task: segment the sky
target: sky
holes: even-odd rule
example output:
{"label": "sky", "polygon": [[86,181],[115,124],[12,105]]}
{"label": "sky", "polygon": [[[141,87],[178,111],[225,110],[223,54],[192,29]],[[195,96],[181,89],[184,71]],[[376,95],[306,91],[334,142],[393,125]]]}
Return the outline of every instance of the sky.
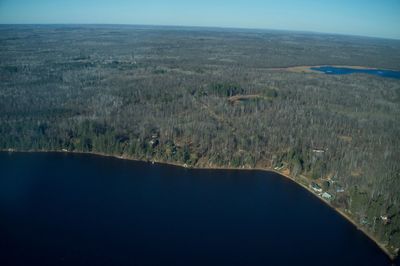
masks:
{"label": "sky", "polygon": [[294,30],[369,36],[378,37],[400,39],[400,0],[199,0],[195,1],[187,0],[70,0],[0,0],[0,24],[130,24],[153,25],[196,26]]}

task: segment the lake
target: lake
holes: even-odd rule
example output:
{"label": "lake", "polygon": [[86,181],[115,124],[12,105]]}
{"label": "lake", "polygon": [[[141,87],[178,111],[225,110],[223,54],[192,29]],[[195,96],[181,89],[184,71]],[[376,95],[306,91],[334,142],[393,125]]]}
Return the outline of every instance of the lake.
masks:
{"label": "lake", "polygon": [[49,153],[4,153],[0,154],[0,265],[228,265],[390,265],[389,259],[377,246],[345,219],[301,187],[276,173],[259,171],[193,170],[170,166],[88,155]]}
{"label": "lake", "polygon": [[359,73],[365,74],[374,75],[386,78],[391,78],[400,79],[400,71],[387,70],[379,69],[362,69],[346,67],[323,66],[319,67],[312,67],[309,69],[322,72],[326,74],[333,75],[341,75]]}

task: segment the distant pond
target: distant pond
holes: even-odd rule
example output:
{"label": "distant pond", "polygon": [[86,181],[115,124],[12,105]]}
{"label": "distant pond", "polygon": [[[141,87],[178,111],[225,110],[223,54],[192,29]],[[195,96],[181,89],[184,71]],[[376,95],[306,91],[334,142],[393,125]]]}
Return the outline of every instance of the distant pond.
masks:
{"label": "distant pond", "polygon": [[359,73],[374,75],[386,78],[391,78],[400,79],[400,71],[389,70],[379,69],[363,69],[347,67],[322,66],[320,67],[311,67],[310,69],[315,71],[319,71],[329,75],[341,75]]}
{"label": "distant pond", "polygon": [[87,155],[52,153],[0,153],[0,265],[166,265],[363,265],[391,266],[387,256],[361,232],[332,209],[295,183],[273,172],[253,171],[204,170],[185,169],[178,167]]}

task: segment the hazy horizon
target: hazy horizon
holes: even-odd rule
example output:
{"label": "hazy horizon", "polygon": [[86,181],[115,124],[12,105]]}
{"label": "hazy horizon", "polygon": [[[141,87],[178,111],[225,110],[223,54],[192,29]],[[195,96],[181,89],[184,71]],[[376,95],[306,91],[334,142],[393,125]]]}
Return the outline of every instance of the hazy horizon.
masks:
{"label": "hazy horizon", "polygon": [[87,1],[45,0],[34,1],[24,0],[1,0],[0,5],[0,24],[61,24],[72,25],[76,24],[107,25],[179,26],[184,27],[205,27],[295,31],[385,38],[394,39],[400,39],[400,15],[400,1],[393,0],[371,1],[363,1],[359,0],[349,1],[339,0],[334,2],[323,0],[317,2],[309,0],[298,1],[292,0],[284,0],[279,2],[254,0],[249,2],[241,0],[233,2],[224,0],[216,2],[206,0],[199,2],[176,0],[169,1],[151,0],[145,2],[120,0],[109,2],[101,0],[95,1],[91,0]]}
{"label": "hazy horizon", "polygon": [[364,38],[383,39],[396,41],[400,41],[400,38],[396,38],[373,36],[362,35],[356,34],[336,33],[316,31],[306,30],[277,29],[271,28],[230,27],[226,26],[208,26],[186,25],[173,25],[145,24],[132,24],[110,23],[0,23],[0,26],[83,26],[116,26],[133,27],[166,28],[177,28],[200,29],[211,29],[232,30],[255,31],[269,31],[286,32],[299,33],[310,34],[333,35]]}

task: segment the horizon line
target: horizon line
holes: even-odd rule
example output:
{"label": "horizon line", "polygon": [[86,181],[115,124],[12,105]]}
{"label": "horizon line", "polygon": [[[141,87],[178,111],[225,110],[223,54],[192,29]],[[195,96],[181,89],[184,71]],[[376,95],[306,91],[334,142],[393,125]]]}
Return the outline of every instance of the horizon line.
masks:
{"label": "horizon line", "polygon": [[188,25],[160,24],[145,24],[123,23],[6,23],[0,22],[0,26],[9,25],[16,25],[35,26],[33,25],[42,26],[51,26],[64,25],[87,26],[134,26],[157,27],[164,27],[187,28],[201,28],[212,29],[243,30],[269,31],[273,31],[292,32],[309,34],[332,35],[336,35],[350,37],[368,38],[377,39],[400,41],[400,38],[365,35],[355,34],[342,33],[332,32],[324,32],[308,30],[297,30],[283,29],[265,28],[247,27],[225,26],[210,26]]}

